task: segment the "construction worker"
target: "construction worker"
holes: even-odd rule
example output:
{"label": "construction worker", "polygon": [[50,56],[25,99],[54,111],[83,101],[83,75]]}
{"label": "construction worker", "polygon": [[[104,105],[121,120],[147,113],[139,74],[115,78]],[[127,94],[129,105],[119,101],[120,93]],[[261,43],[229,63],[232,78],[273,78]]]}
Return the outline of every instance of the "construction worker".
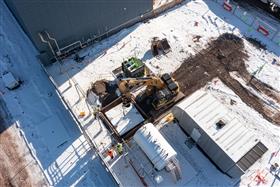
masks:
{"label": "construction worker", "polygon": [[110,158],[113,159],[114,158],[113,151],[112,149],[109,149],[107,153]]}
{"label": "construction worker", "polygon": [[121,143],[118,143],[117,146],[117,151],[120,156],[123,152],[123,148]]}

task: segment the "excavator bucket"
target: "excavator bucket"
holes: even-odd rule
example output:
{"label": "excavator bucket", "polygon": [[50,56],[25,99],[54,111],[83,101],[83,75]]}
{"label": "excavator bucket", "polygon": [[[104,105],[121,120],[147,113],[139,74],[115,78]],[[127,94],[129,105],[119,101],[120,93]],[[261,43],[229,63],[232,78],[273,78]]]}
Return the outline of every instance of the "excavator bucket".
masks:
{"label": "excavator bucket", "polygon": [[171,51],[171,48],[166,38],[165,38],[160,41],[161,45],[161,47],[164,54],[165,52],[165,54]]}
{"label": "excavator bucket", "polygon": [[159,52],[162,51],[162,53],[166,54],[171,51],[171,48],[166,38],[165,38],[161,40],[158,39],[160,38],[154,37],[152,40],[151,45],[151,49],[153,56],[157,56],[161,53]]}

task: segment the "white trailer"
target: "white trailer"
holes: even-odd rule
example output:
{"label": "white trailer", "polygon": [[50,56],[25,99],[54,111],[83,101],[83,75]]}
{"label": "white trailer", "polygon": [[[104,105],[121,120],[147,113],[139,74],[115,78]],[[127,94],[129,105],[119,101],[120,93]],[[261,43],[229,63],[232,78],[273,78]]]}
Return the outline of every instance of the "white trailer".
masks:
{"label": "white trailer", "polygon": [[155,168],[159,171],[163,169],[168,165],[171,160],[175,158],[177,154],[176,152],[161,134],[158,130],[152,123],[148,123],[143,126],[139,129],[138,129],[133,138],[149,159],[153,164]]}

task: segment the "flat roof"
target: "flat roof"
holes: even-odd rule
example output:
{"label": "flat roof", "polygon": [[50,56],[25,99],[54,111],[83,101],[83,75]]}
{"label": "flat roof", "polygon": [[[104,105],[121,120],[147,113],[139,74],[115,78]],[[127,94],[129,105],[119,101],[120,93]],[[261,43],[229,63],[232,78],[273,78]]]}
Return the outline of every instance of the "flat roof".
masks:
{"label": "flat roof", "polygon": [[[255,135],[238,120],[238,118],[213,96],[205,91],[198,90],[180,103],[175,106],[186,112],[198,125],[198,126],[208,134],[211,139],[215,141],[220,148],[235,162],[239,160],[250,150],[259,142]],[[219,129],[216,124],[220,119],[225,123],[224,127]]]}

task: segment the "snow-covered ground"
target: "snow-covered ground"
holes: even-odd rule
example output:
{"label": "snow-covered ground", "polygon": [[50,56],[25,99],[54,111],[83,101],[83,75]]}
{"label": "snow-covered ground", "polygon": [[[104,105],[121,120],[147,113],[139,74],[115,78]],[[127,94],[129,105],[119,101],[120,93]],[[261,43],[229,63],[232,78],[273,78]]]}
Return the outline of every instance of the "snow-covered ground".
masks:
{"label": "snow-covered ground", "polygon": [[29,146],[39,162],[42,169],[50,185],[63,186],[68,186],[72,185],[81,186],[110,186],[114,185],[111,175],[105,170],[100,161],[93,151],[68,112],[59,97],[40,65],[38,59],[36,58],[37,52],[28,38],[23,32],[2,0],[0,2],[0,75],[5,71],[10,71],[22,80],[23,84],[17,89],[13,91],[9,91],[4,87],[2,79],[0,77],[0,88],[1,94],[13,119],[13,121],[17,123],[18,129],[22,131],[26,138]]}
{"label": "snow-covered ground", "polygon": [[[60,92],[78,118],[81,112],[85,112],[86,116],[78,119],[83,127],[96,144],[99,150],[103,151],[114,142],[109,132],[101,121],[95,119],[90,108],[85,99],[85,94],[91,83],[101,79],[113,80],[112,71],[121,65],[122,60],[135,56],[143,60],[150,69],[157,74],[175,71],[188,56],[196,54],[200,49],[204,48],[211,39],[229,31],[240,36],[251,35],[266,44],[269,51],[259,50],[247,42],[245,42],[249,58],[246,63],[249,72],[253,73],[263,66],[262,71],[257,74],[257,78],[270,85],[280,92],[280,67],[271,63],[274,58],[279,60],[280,51],[279,46],[255,31],[248,31],[247,25],[236,17],[226,11],[218,4],[209,0],[198,0],[194,1],[186,1],[180,6],[174,8],[147,22],[137,24],[121,31],[115,35],[79,52],[79,56],[87,56],[82,63],[77,63],[71,58],[66,59],[60,63],[56,63],[46,69],[54,80]],[[74,185],[97,186],[109,186],[114,185],[111,177],[105,170],[74,122],[41,68],[36,57],[37,53],[30,42],[20,29],[2,1],[0,1],[1,22],[0,33],[0,61],[1,73],[6,70],[12,71],[15,75],[21,78],[24,82],[20,88],[14,91],[9,91],[3,87],[3,82],[0,78],[0,89],[6,102],[10,112],[18,123],[25,134],[30,146],[40,162],[46,176],[51,185],[65,186]],[[262,172],[266,177],[266,185],[280,186],[280,182],[269,171],[269,162],[275,162],[279,154],[271,158],[271,153],[279,151],[280,141],[279,136],[280,132],[279,128],[265,120],[255,111],[242,102],[236,95],[219,81],[215,80],[208,85],[205,89],[226,105],[231,110],[239,116],[241,121],[257,135],[269,148],[269,152],[251,168],[241,179],[240,185],[256,185],[254,178],[258,172]],[[220,172],[196,147],[190,148],[185,146],[186,135],[179,129],[176,123],[160,126],[164,135],[175,148],[190,164],[197,174],[185,185],[194,186],[230,186],[238,184],[239,180],[233,180]],[[124,172],[135,178],[134,170],[130,167],[124,167],[127,163],[120,157],[114,162],[108,161],[110,168],[114,170],[124,184],[137,186],[142,184],[140,180],[128,180]],[[149,50],[151,38],[156,36],[162,38],[167,38],[173,51],[159,58],[153,58]],[[230,98],[238,102],[235,106],[229,104]],[[202,38],[196,43],[193,38],[198,35]],[[128,169],[119,170],[123,167]]]}
{"label": "snow-covered ground", "polygon": [[[46,68],[56,83],[58,88],[77,116],[81,111],[85,111],[89,115],[84,119],[79,119],[90,136],[95,142],[101,151],[110,146],[115,141],[108,135],[110,134],[104,125],[89,114],[91,109],[87,105],[85,98],[82,93],[86,93],[91,83],[101,79],[113,80],[112,71],[120,66],[122,61],[130,57],[135,56],[143,60],[148,67],[156,74],[175,71],[181,64],[185,58],[195,54],[207,45],[209,41],[223,33],[228,32],[233,33],[242,37],[249,36],[256,38],[267,45],[268,50],[261,50],[257,49],[244,39],[249,58],[246,63],[249,72],[253,73],[263,66],[262,70],[256,75],[257,78],[280,91],[280,67],[272,63],[274,58],[279,60],[280,50],[277,45],[256,31],[248,31],[248,26],[243,22],[225,10],[218,4],[212,1],[196,0],[198,1],[186,1],[180,6],[178,6],[154,19],[152,19],[144,23],[137,24],[129,28],[125,29],[93,46],[79,52],[79,56],[85,56],[85,60],[81,63],[76,63],[71,57],[59,63],[56,63]],[[208,85],[205,89],[227,105],[229,109],[236,113],[248,128],[252,129],[264,142],[269,148],[269,152],[243,176],[239,184],[239,180],[234,180],[221,173],[196,147],[189,149],[183,144],[186,138],[183,132],[179,129],[177,124],[170,125],[166,125],[167,131],[162,130],[163,134],[177,150],[180,150],[182,154],[195,170],[198,174],[186,185],[196,186],[199,185],[230,186],[238,184],[243,185],[256,185],[254,178],[258,172],[263,172],[267,180],[266,185],[280,185],[278,180],[271,174],[265,174],[268,173],[269,161],[271,154],[279,149],[280,143],[279,135],[280,133],[280,128],[270,123],[264,119],[255,111],[242,102],[235,94],[217,80],[215,80]],[[132,179],[136,175],[131,167],[124,167],[128,164],[120,157],[113,161],[108,161],[111,167],[116,173],[124,184],[137,186],[141,182],[135,179],[135,184]],[[151,40],[155,36],[162,38],[167,38],[172,48],[172,52],[158,58],[153,58],[149,49]],[[233,106],[229,104],[229,98],[236,100],[237,104]],[[194,41],[193,38],[198,35],[202,37],[198,42]],[[119,163],[123,168],[123,172],[119,172]],[[129,176],[133,174],[132,178],[124,177],[125,173]],[[273,160],[278,157],[272,157]]]}

